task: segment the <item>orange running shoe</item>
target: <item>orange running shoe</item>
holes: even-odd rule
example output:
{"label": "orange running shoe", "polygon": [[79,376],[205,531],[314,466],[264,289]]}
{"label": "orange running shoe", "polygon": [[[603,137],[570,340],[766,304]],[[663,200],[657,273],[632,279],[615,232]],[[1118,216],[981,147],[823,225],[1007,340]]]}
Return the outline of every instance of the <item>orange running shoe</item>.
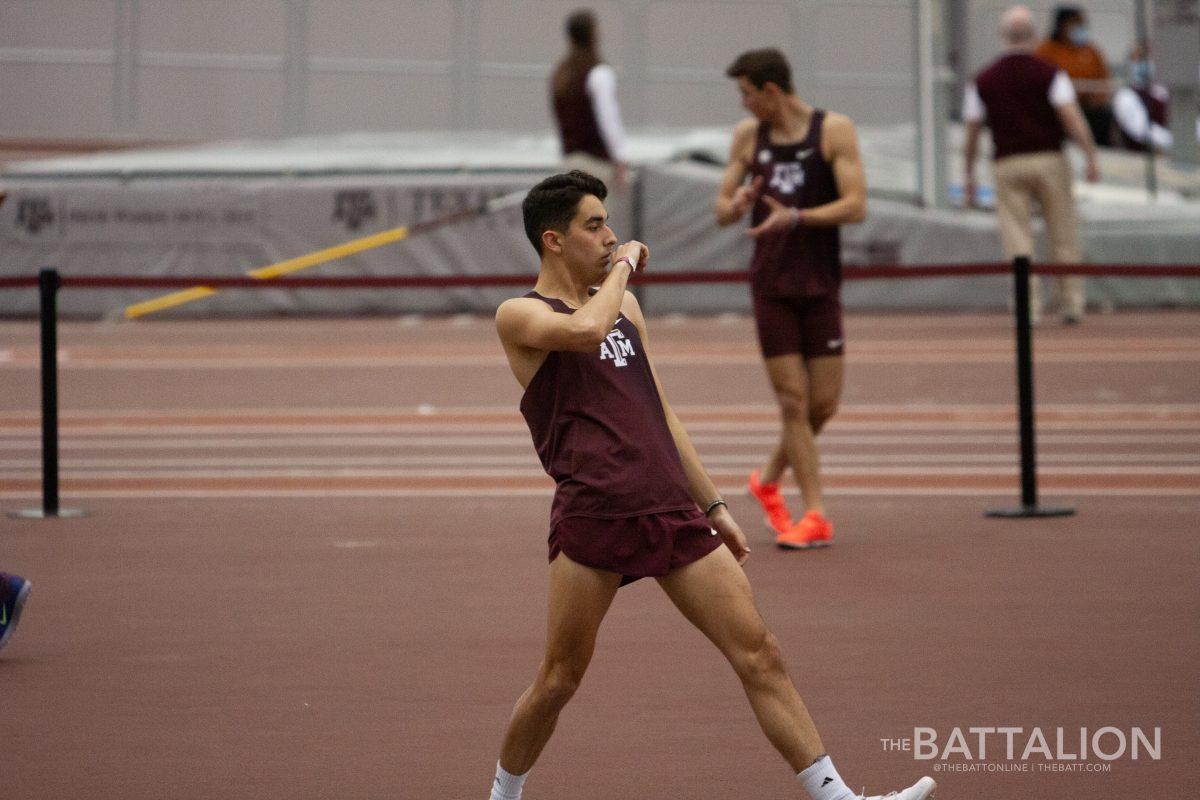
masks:
{"label": "orange running shoe", "polygon": [[815,511],[808,511],[803,518],[790,529],[779,534],[776,539],[777,546],[786,549],[808,549],[832,545],[833,533],[833,524],[820,513]]}
{"label": "orange running shoe", "polygon": [[760,471],[756,470],[749,475],[748,490],[758,501],[764,511],[764,523],[778,535],[783,535],[793,527],[793,522],[781,492],[778,482],[764,484],[760,483]]}

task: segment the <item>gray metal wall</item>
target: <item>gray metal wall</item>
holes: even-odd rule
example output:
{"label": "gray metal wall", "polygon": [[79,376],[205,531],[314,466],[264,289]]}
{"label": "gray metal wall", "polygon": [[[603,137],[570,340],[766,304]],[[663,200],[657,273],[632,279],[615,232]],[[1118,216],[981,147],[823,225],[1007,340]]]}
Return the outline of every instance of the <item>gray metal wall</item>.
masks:
{"label": "gray metal wall", "polygon": [[[492,129],[545,132],[551,125],[545,91],[547,72],[563,51],[562,20],[579,2],[533,0],[4,0],[0,4],[0,137],[119,137],[178,140],[289,135],[353,130]],[[736,94],[722,70],[740,50],[769,45],[780,46],[794,60],[800,92],[817,102],[837,107],[868,123],[912,119],[910,3],[905,0],[803,0],[799,2],[688,2],[684,0],[633,0],[591,3],[600,16],[603,53],[619,70],[621,100],[629,126],[725,124],[741,116]]]}
{"label": "gray metal wall", "polygon": [[[580,0],[7,0],[0,0],[0,137],[117,138],[177,140],[275,136],[359,130],[475,130],[546,131],[551,125],[545,93],[546,74],[563,49],[562,19]],[[654,0],[608,0],[590,4],[600,15],[603,53],[620,71],[620,98],[630,127],[729,124],[741,116],[736,94],[721,72],[737,53],[750,47],[779,46],[792,59],[801,96],[850,114],[863,125],[913,120],[913,0],[795,0],[791,2]],[[958,2],[959,39],[966,47],[964,66],[976,69],[996,51],[995,18],[1007,2]],[[1088,3],[1101,44],[1118,61],[1132,36],[1132,0],[1096,0]],[[1034,9],[1048,17],[1052,2],[1033,2]]]}

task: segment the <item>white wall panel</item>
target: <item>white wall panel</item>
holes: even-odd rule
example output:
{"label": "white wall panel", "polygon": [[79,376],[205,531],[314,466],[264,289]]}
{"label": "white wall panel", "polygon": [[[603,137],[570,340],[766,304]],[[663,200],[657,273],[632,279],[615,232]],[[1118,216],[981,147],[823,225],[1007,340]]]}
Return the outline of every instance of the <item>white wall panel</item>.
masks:
{"label": "white wall panel", "polygon": [[144,51],[238,54],[283,54],[286,42],[285,3],[280,0],[143,0],[137,5],[139,38],[138,46]]}
{"label": "white wall panel", "polygon": [[552,2],[545,0],[484,0],[477,4],[479,23],[479,59],[484,62],[542,63],[548,67],[557,61],[566,50],[565,19],[574,10],[585,6],[596,12],[599,22],[599,46],[606,59],[620,61],[626,51],[623,44],[628,38],[620,3]]}
{"label": "white wall panel", "polygon": [[110,136],[114,134],[112,119],[113,86],[111,69],[93,65],[31,64],[0,64],[0,130],[16,131],[22,136],[56,139],[76,135],[78,131],[86,131],[88,136]]}
{"label": "white wall panel", "polygon": [[142,69],[138,80],[139,90],[137,121],[139,133],[151,139],[196,141],[210,139],[276,136],[283,128],[284,77],[277,71],[252,71],[234,69],[153,67]]}
{"label": "white wall panel", "polygon": [[753,48],[776,47],[788,53],[795,49],[795,42],[791,41],[791,19],[786,3],[706,3],[673,1],[653,3],[648,11],[645,24],[652,45],[647,56],[651,67],[685,67],[722,73],[740,52]]}
{"label": "white wall panel", "polygon": [[311,3],[307,47],[309,57],[350,57],[372,59],[417,60],[452,60],[456,58],[454,37],[455,17],[455,4],[449,1],[399,2],[392,0],[344,0],[336,3]]}
{"label": "white wall panel", "polygon": [[0,0],[0,48],[112,48],[116,12],[113,0],[93,0],[87,3],[76,0]]}
{"label": "white wall panel", "polygon": [[478,94],[479,113],[477,129],[490,130],[545,132],[551,130],[553,126],[545,77],[505,77],[497,75],[480,78]]}
{"label": "white wall panel", "polygon": [[891,73],[901,76],[911,75],[913,63],[913,25],[911,4],[906,2],[878,3],[863,3],[845,2],[826,5],[816,11],[815,37],[813,42],[822,70],[852,73]]}
{"label": "white wall panel", "polygon": [[741,107],[739,94],[729,79],[722,78],[709,81],[647,81],[647,101],[652,108],[664,110],[658,123],[673,126],[688,126],[722,124],[733,125],[747,113]]}
{"label": "white wall panel", "polygon": [[320,73],[310,77],[309,128],[313,133],[330,133],[350,131],[443,130],[453,127],[453,111],[450,100],[453,92],[450,75],[408,75],[360,73]]}

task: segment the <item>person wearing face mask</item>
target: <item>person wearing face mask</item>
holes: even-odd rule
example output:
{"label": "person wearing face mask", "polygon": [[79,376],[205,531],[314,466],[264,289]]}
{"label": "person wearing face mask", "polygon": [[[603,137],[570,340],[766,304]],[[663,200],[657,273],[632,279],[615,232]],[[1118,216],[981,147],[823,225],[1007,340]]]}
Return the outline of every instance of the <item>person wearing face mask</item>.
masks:
{"label": "person wearing face mask", "polygon": [[1165,86],[1153,80],[1153,64],[1149,59],[1149,47],[1143,42],[1134,46],[1129,53],[1127,65],[1128,85],[1118,90],[1114,97],[1113,110],[1117,123],[1118,143],[1125,149],[1143,152],[1152,149],[1157,152],[1167,151],[1173,146],[1173,137],[1167,126],[1169,117],[1169,92]]}
{"label": "person wearing face mask", "polygon": [[1086,16],[1079,6],[1060,6],[1055,10],[1053,26],[1049,38],[1037,47],[1035,55],[1065,71],[1074,84],[1080,105],[1096,143],[1102,146],[1111,144],[1112,112],[1111,106],[1110,73],[1100,50],[1092,44]]}

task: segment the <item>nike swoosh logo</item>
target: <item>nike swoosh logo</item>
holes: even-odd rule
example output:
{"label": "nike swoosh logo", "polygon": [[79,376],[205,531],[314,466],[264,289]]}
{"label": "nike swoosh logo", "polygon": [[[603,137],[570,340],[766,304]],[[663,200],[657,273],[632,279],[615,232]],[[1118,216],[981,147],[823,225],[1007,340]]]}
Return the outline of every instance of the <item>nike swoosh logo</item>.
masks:
{"label": "nike swoosh logo", "polygon": [[797,153],[797,160],[802,160],[806,158],[814,152],[813,147]]}

